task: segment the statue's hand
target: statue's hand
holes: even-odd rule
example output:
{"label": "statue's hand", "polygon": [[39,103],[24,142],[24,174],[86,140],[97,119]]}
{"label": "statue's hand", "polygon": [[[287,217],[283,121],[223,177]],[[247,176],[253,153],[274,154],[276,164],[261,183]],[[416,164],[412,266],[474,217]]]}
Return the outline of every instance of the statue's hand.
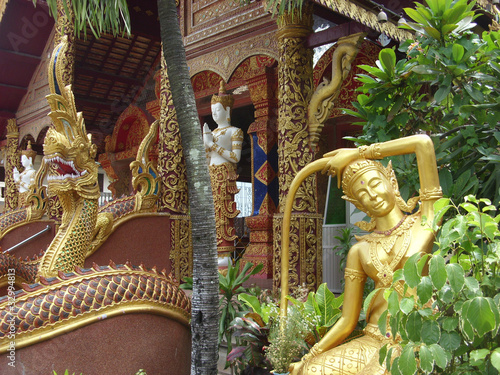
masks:
{"label": "statue's hand", "polygon": [[322,172],[323,173],[327,173],[332,176],[338,176],[339,183],[343,171],[348,164],[354,161],[359,158],[359,153],[358,149],[344,148],[335,150],[324,155],[325,158],[331,158],[331,160],[327,163]]}
{"label": "statue's hand", "polygon": [[13,172],[13,176],[15,180],[18,180],[20,174],[17,168],[18,167],[14,167]]}
{"label": "statue's hand", "polygon": [[213,145],[213,135],[208,126],[206,122],[203,127],[203,138],[204,144],[206,148],[211,148]]}

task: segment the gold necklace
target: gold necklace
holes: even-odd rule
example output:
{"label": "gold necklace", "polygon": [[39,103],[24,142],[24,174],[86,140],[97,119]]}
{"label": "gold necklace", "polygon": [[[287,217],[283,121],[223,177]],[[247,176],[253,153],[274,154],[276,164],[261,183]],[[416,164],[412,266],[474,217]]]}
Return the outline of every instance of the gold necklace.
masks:
{"label": "gold necklace", "polygon": [[[362,238],[370,244],[369,250],[371,261],[378,272],[377,276],[383,287],[387,287],[391,285],[395,269],[400,262],[403,256],[407,253],[411,240],[411,228],[416,220],[416,215],[411,215],[408,220],[402,220],[396,227],[391,230],[391,234],[387,235],[384,233],[388,231],[380,233],[372,233]],[[403,235],[403,242],[395,254],[390,263],[386,262],[382,263],[378,256],[378,246],[380,245],[387,254],[393,249],[396,242]]]}

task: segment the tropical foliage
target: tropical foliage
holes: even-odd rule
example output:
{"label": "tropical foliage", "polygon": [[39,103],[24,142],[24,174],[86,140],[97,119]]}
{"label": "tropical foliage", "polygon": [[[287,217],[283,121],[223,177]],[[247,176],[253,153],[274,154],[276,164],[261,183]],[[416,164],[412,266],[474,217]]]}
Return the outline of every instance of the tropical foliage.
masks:
{"label": "tropical foliage", "polygon": [[[484,31],[480,37],[470,30],[476,26],[474,22],[473,2],[468,4],[466,0],[426,0],[427,6],[417,3],[415,9],[404,9],[413,22],[407,22],[405,27],[415,32],[415,40],[409,40],[400,46],[399,51],[406,54],[406,58],[398,60],[394,49],[382,49],[376,67],[362,66],[369,74],[360,75],[361,86],[355,111],[346,111],[360,119],[364,134],[356,140],[360,143],[380,142],[425,131],[431,135],[435,143],[441,182],[445,195],[460,201],[468,194],[492,198],[496,203],[500,198],[500,156],[498,150],[500,143],[500,129],[498,115],[500,108],[500,33]],[[394,163],[404,197],[415,194],[408,188],[414,186],[418,190],[418,178],[406,165],[415,163],[411,156]]]}
{"label": "tropical foliage", "polygon": [[[392,333],[401,337],[402,351],[396,355],[393,348],[384,347],[381,351],[380,362],[385,361],[392,374],[410,375],[415,373],[424,374],[497,374],[500,370],[500,288],[500,231],[498,227],[500,216],[493,216],[496,210],[489,200],[469,196],[456,207],[449,199],[444,198],[434,204],[438,214],[432,226],[437,230],[437,223],[447,211],[453,211],[454,216],[441,227],[436,243],[438,248],[435,253],[419,258],[420,254],[415,254],[405,263],[404,268],[395,272],[394,281],[403,280],[408,288],[416,288],[416,296],[400,298],[395,290],[387,289],[385,296],[388,302],[388,310],[380,317],[379,328],[385,335],[388,316]],[[421,271],[428,261],[428,275]]]}
{"label": "tropical foliage", "polygon": [[255,266],[251,263],[246,263],[241,270],[239,260],[235,265],[229,264],[226,275],[219,273],[219,287],[221,296],[220,301],[220,312],[218,338],[220,344],[224,338],[226,342],[228,355],[232,349],[232,345],[230,325],[232,321],[236,318],[238,312],[243,311],[243,305],[238,297],[241,293],[245,293],[249,290],[242,285],[253,275],[257,274],[263,268],[263,263]]}

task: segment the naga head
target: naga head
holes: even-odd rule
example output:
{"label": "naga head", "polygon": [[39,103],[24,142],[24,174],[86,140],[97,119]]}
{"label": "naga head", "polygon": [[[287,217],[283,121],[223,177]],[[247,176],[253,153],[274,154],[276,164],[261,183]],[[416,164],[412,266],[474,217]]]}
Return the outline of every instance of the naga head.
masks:
{"label": "naga head", "polygon": [[44,143],[44,159],[48,166],[47,180],[50,189],[56,193],[70,190],[74,190],[88,198],[96,198],[100,195],[97,180],[97,166],[95,159],[97,150],[96,145],[91,142],[91,134],[87,134],[85,124],[81,112],[77,112],[74,98],[70,85],[64,86],[63,74],[66,61],[67,37],[63,37],[60,44],[56,46],[52,55],[49,66],[49,84],[51,93],[46,97],[52,110],[49,114],[52,120],[52,126],[48,129]]}

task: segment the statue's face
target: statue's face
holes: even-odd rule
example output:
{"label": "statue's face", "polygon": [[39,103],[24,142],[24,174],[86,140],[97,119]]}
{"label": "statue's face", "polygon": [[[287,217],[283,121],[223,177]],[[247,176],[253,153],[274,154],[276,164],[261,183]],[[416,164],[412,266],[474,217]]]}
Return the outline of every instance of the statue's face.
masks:
{"label": "statue's face", "polygon": [[211,105],[212,115],[214,121],[218,124],[222,122],[223,122],[229,118],[229,114],[228,111],[226,111],[221,103],[216,103]]}
{"label": "statue's face", "polygon": [[21,158],[21,162],[24,168],[28,168],[30,166],[31,162],[27,156],[26,155],[22,155]]}
{"label": "statue's face", "polygon": [[364,211],[372,217],[382,217],[390,213],[395,206],[396,202],[395,192],[393,187],[384,175],[380,172],[376,170],[369,170],[355,180],[352,186],[352,191],[355,197],[364,209]]}

